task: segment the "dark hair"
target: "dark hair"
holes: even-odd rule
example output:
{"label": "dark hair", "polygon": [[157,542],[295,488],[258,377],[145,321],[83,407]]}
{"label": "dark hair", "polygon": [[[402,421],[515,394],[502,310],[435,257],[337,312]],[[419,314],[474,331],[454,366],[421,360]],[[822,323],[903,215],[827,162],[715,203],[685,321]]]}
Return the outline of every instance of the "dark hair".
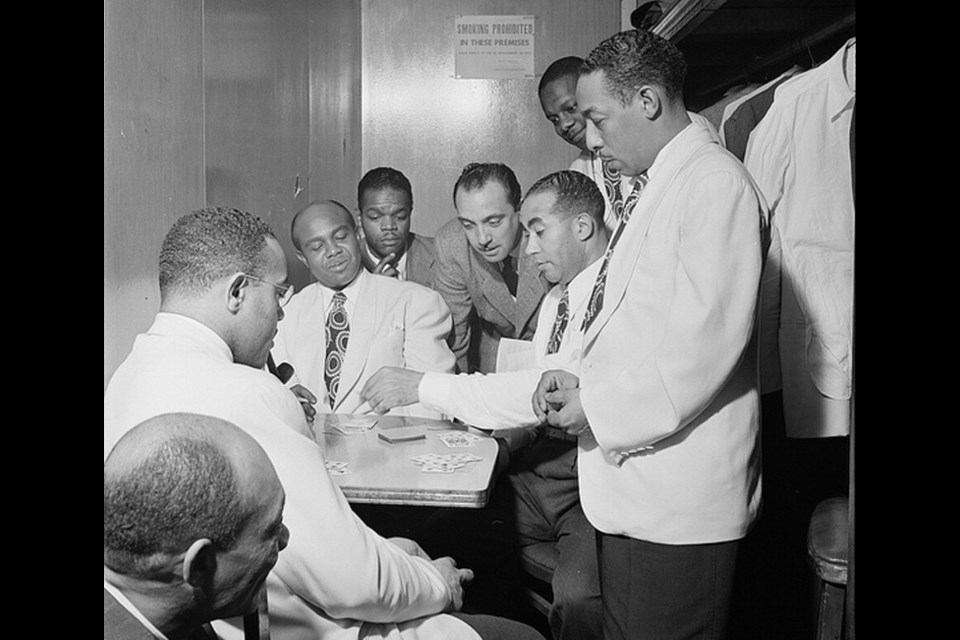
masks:
{"label": "dark hair", "polygon": [[216,444],[196,437],[175,436],[153,444],[154,448],[135,465],[104,475],[104,564],[119,573],[147,577],[160,570],[165,556],[181,553],[195,540],[208,537],[218,549],[229,550],[239,539],[248,516],[231,462]]}
{"label": "dark hair", "polygon": [[456,202],[456,196],[459,189],[466,191],[473,191],[484,187],[488,182],[495,181],[501,184],[506,192],[508,200],[513,207],[515,211],[519,209],[521,196],[521,189],[518,181],[512,169],[501,163],[471,163],[466,165],[456,182],[453,190],[454,206]]}
{"label": "dark hair", "polygon": [[668,97],[675,99],[682,98],[687,66],[682,53],[668,40],[647,30],[627,30],[619,33],[603,41],[589,53],[581,67],[581,75],[600,71],[604,72],[604,86],[624,107],[630,103],[643,85],[652,84],[662,87]]}
{"label": "dark hair", "polygon": [[257,216],[231,208],[206,208],[188,214],[177,220],[167,234],[161,246],[159,258],[159,279],[161,298],[172,292],[195,294],[206,292],[215,281],[238,272],[243,272],[253,276],[262,276],[268,259],[264,252],[267,237],[276,237],[267,223]]}
{"label": "dark hair", "polygon": [[357,196],[357,202],[359,207],[364,194],[369,191],[378,191],[384,188],[392,188],[406,193],[410,201],[411,209],[413,205],[413,197],[411,184],[405,175],[398,170],[390,167],[377,167],[367,172],[361,179],[358,185]]}
{"label": "dark hair", "polygon": [[575,56],[567,56],[556,60],[548,66],[541,77],[538,87],[538,95],[542,93],[545,87],[552,82],[562,77],[573,76],[575,79],[579,74],[580,68],[584,61],[583,58]]}
{"label": "dark hair", "polygon": [[556,200],[552,209],[552,213],[563,220],[584,211],[602,226],[605,213],[605,200],[597,185],[591,178],[580,172],[569,170],[562,170],[550,174],[541,178],[531,186],[524,197],[524,201],[533,195],[543,193],[556,193]]}

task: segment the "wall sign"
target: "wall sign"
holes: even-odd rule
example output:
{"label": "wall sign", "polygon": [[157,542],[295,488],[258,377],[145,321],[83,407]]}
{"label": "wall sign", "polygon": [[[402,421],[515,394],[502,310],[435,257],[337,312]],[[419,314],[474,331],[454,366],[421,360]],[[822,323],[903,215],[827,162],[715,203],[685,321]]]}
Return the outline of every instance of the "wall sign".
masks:
{"label": "wall sign", "polygon": [[478,78],[501,79],[534,78],[534,43],[535,39],[534,16],[487,15],[483,16],[456,16],[454,29],[455,78]]}

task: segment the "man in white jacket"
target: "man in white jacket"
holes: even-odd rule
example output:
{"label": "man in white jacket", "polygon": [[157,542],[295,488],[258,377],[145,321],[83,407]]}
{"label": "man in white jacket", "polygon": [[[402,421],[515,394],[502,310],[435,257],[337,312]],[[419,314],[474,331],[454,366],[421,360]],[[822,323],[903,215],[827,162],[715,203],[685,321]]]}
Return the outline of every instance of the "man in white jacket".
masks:
{"label": "man in white jacket", "polygon": [[[310,437],[305,415],[295,395],[264,369],[283,306],[290,296],[284,252],[269,226],[256,216],[231,209],[206,209],[181,217],[166,236],[160,254],[161,307],[152,327],[136,339],[133,350],[109,382],[104,399],[104,457],[123,433],[149,417],[168,412],[193,412],[229,420],[254,437],[272,460],[287,494],[285,516],[291,542],[267,580],[272,637],[277,640],[387,638],[399,640],[422,639],[540,637],[531,629],[505,620],[445,613],[460,609],[463,585],[473,577],[469,569],[458,569],[451,558],[430,559],[410,540],[387,540],[370,530],[354,513],[327,472],[321,449]],[[239,619],[215,625],[225,640],[243,637]]]}

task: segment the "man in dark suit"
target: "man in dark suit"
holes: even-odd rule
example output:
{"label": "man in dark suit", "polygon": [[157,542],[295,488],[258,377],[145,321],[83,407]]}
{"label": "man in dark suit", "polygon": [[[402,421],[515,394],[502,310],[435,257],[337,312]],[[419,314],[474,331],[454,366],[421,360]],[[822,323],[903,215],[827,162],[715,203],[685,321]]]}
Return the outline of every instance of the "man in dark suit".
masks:
{"label": "man in dark suit", "polygon": [[265,579],[288,540],[288,532],[282,521],[285,493],[272,464],[258,442],[230,422],[207,416],[182,413],[161,415],[138,424],[118,441],[104,463],[104,640],[153,640],[163,636],[170,640],[216,638],[208,624],[209,620],[245,615],[255,609],[263,596]]}
{"label": "man in dark suit", "polygon": [[492,372],[496,370],[497,355],[501,337],[531,341],[536,328],[538,309],[547,287],[536,265],[523,250],[524,241],[519,215],[521,192],[516,176],[510,168],[500,163],[472,163],[465,167],[455,185],[453,194],[457,217],[444,225],[435,236],[438,269],[435,288],[443,297],[453,316],[453,330],[449,341],[461,372]]}
{"label": "man in dark suit", "polygon": [[377,167],[367,172],[358,183],[358,199],[359,225],[363,240],[361,244],[363,265],[370,273],[378,273],[421,284],[434,289],[436,253],[433,238],[415,234],[410,231],[413,202],[412,187],[406,176],[398,170],[388,167]]}

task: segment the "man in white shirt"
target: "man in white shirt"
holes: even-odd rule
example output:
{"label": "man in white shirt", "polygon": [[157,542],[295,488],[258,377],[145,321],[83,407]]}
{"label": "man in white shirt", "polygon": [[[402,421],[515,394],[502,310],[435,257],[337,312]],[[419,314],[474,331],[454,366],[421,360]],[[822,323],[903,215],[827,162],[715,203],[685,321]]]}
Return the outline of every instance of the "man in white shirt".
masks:
{"label": "man in white shirt", "polygon": [[[452,372],[456,361],[446,341],[452,326],[451,315],[440,294],[419,284],[367,272],[361,265],[361,246],[355,221],[346,208],[334,201],[313,202],[294,216],[291,232],[298,259],[308,267],[315,280],[293,296],[278,326],[272,353],[276,363],[288,362],[295,371],[289,383],[305,387],[317,399],[316,408],[321,413],[367,413],[359,392],[368,375],[382,366],[399,366],[429,371]],[[397,411],[402,414],[436,418],[440,415],[415,406]],[[335,318],[342,321],[342,327],[331,324]]]}
{"label": "man in white shirt", "polygon": [[580,437],[579,475],[582,506],[590,522],[597,528],[605,638],[724,638],[729,616],[738,546],[758,515],[761,488],[757,335],[760,280],[770,230],[764,199],[743,164],[719,144],[708,127],[690,116],[682,100],[686,63],[674,44],[652,32],[632,29],[606,39],[587,56],[577,86],[578,103],[587,120],[587,145],[635,182],[601,267],[583,328],[583,346],[579,378],[566,371],[547,372],[535,398],[539,414],[548,422]]}
{"label": "man in white shirt", "polygon": [[267,455],[251,436],[224,420],[192,414],[167,414],[146,420],[120,439],[104,462],[104,637],[109,640],[151,638],[194,638],[213,619],[243,615],[255,610],[263,595],[265,579],[288,542],[288,532],[282,521],[285,492]]}
{"label": "man in white shirt", "polygon": [[[453,614],[462,604],[463,584],[473,578],[470,569],[458,569],[451,558],[430,559],[410,540],[386,540],[360,521],[327,471],[321,447],[313,440],[304,410],[293,393],[265,368],[278,322],[284,315],[282,307],[290,298],[285,255],[270,226],[256,216],[235,210],[218,208],[198,211],[180,218],[168,232],[160,252],[160,311],[149,331],[137,337],[131,353],[112,376],[104,396],[104,457],[124,433],[147,418],[170,412],[200,413],[230,421],[251,435],[269,455],[286,492],[285,520],[291,532],[290,543],[267,579],[272,637],[276,640],[386,638],[406,640],[515,637],[538,637],[508,621]],[[234,619],[213,624],[224,640],[242,638],[241,621]]]}
{"label": "man in white shirt", "polygon": [[[580,509],[577,476],[577,439],[551,427],[543,428],[530,400],[544,370],[560,367],[578,375],[582,344],[579,328],[609,238],[603,221],[604,205],[602,195],[588,176],[572,171],[561,171],[544,177],[530,188],[520,207],[520,220],[528,237],[525,251],[548,281],[556,285],[545,295],[532,344],[532,367],[522,370],[481,374],[449,375],[388,368],[373,374],[361,394],[376,412],[385,412],[399,405],[416,402],[498,435],[507,432],[514,439],[518,428],[533,442],[513,450],[506,483],[499,484],[491,508],[472,519],[476,538],[493,537],[505,521],[517,529],[514,543],[522,547],[551,541],[557,553],[552,585],[554,599],[548,620],[556,640],[600,638],[600,603],[593,530]],[[478,583],[486,577],[478,574]]]}

